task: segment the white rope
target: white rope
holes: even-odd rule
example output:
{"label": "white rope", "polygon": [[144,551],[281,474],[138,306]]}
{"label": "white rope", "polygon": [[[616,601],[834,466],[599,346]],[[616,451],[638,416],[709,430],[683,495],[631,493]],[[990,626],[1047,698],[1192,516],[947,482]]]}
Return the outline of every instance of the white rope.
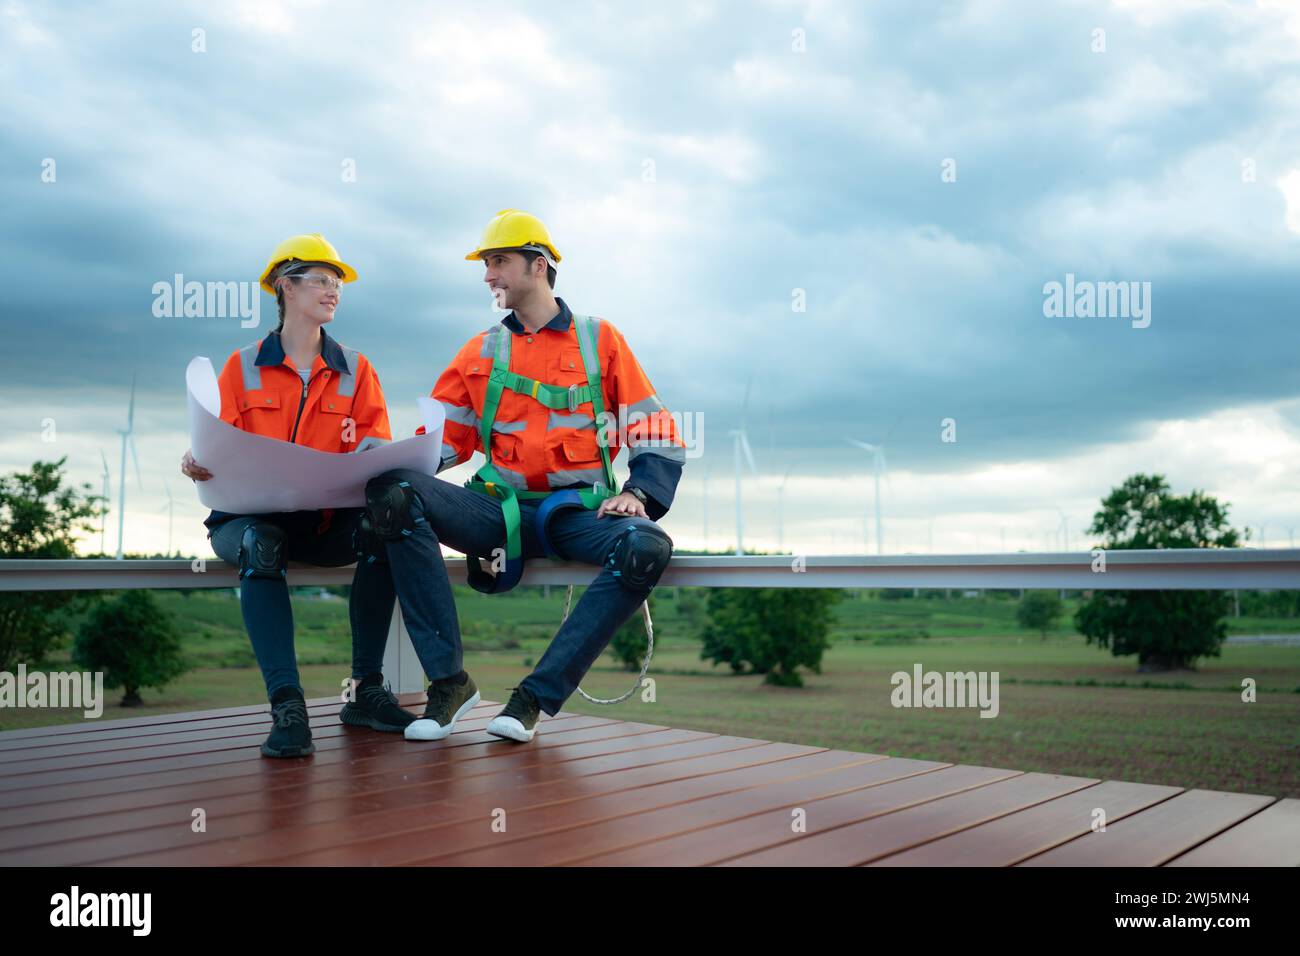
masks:
{"label": "white rope", "polygon": [[[653,632],[652,623],[647,600],[641,604],[647,637],[647,651],[642,663],[641,670],[636,682],[630,689],[619,697],[608,699],[601,699],[590,696],[580,686],[576,689],[582,697],[591,703],[603,705],[617,704],[627,699],[640,688],[645,678],[653,653]],[[570,608],[574,586],[569,584],[566,595],[566,600],[561,625],[567,620]]]}

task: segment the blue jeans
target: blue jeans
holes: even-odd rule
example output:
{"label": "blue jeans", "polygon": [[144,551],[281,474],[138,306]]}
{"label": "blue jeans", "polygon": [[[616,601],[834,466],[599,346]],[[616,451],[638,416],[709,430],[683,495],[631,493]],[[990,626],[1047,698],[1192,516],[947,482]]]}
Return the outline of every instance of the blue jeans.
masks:
{"label": "blue jeans", "polygon": [[[278,526],[287,534],[288,560],[327,567],[343,567],[358,561],[353,537],[365,509],[336,509],[329,523],[321,531],[324,517],[320,510],[241,516],[226,521],[213,528],[209,536],[215,553],[225,562],[238,568],[240,544],[246,528],[261,521]],[[288,586],[284,579],[249,577],[240,580],[240,600],[244,622],[263,675],[269,697],[283,686],[301,687],[294,644],[294,628]],[[382,671],[383,658],[395,600],[393,580],[387,562],[361,560],[354,574],[349,603],[349,612],[353,642],[353,677],[358,680]]]}
{"label": "blue jeans", "polygon": [[[414,494],[412,502],[413,534],[386,542],[389,562],[404,620],[427,676],[432,680],[458,675],[462,668],[461,634],[452,590],[439,543],[464,553],[486,556],[505,545],[505,525],[499,500],[417,471],[397,469],[372,480],[371,484],[408,481]],[[648,592],[636,592],[621,584],[606,564],[619,537],[634,525],[657,527],[649,518],[608,515],[600,517],[584,508],[557,511],[548,526],[552,545],[563,559],[602,567],[559,630],[531,674],[521,682],[549,716],[558,712],[618,629],[646,599]],[[520,501],[522,555],[525,560],[545,556],[533,522],[539,500]]]}

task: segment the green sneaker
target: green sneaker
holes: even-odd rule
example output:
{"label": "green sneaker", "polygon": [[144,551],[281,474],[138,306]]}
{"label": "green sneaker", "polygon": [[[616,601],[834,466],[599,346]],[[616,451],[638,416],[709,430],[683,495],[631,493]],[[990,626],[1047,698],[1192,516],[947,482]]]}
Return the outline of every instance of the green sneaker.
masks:
{"label": "green sneaker", "polygon": [[[427,701],[423,717],[415,720],[405,727],[404,734],[407,740],[441,740],[451,734],[457,721],[464,717],[480,700],[480,695],[474,680],[463,670],[460,675],[431,682],[427,694]],[[458,681],[461,676],[465,677],[463,683]]]}
{"label": "green sneaker", "polygon": [[535,697],[525,687],[517,686],[504,709],[485,729],[489,734],[521,742],[530,742],[535,734],[540,712],[540,707]]}
{"label": "green sneaker", "polygon": [[341,722],[348,725],[369,727],[375,730],[394,733],[401,732],[416,719],[415,715],[403,709],[389,687],[384,686],[382,674],[373,674],[366,677],[356,685],[356,699],[345,704],[340,713]]}

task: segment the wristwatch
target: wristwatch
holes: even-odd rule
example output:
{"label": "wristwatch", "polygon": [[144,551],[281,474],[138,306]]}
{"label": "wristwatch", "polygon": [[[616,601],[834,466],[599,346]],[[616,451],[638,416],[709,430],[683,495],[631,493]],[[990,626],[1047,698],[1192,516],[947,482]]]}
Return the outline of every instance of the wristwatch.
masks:
{"label": "wristwatch", "polygon": [[648,497],[644,491],[637,487],[624,485],[623,492],[632,494],[641,502],[643,506],[648,504]]}

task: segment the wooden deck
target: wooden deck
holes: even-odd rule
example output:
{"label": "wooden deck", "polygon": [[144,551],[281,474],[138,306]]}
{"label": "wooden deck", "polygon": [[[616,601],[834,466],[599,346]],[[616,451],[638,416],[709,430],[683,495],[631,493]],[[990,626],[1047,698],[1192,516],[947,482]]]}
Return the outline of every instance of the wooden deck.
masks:
{"label": "wooden deck", "polygon": [[[484,702],[444,742],[422,743],[339,724],[337,699],[309,701],[316,755],[302,760],[266,760],[257,749],[270,728],[267,705],[0,733],[0,865],[696,865],[1267,866],[1300,864],[1300,800],[956,765],[764,741],[620,720],[618,707],[603,718],[563,712],[543,722],[533,743],[519,745],[488,736],[483,729],[500,705]],[[1095,808],[1106,811],[1106,831],[1091,831]],[[418,713],[422,695],[403,695],[403,705]],[[195,810],[205,814],[206,831],[194,832]],[[807,832],[795,832],[800,809]]]}

